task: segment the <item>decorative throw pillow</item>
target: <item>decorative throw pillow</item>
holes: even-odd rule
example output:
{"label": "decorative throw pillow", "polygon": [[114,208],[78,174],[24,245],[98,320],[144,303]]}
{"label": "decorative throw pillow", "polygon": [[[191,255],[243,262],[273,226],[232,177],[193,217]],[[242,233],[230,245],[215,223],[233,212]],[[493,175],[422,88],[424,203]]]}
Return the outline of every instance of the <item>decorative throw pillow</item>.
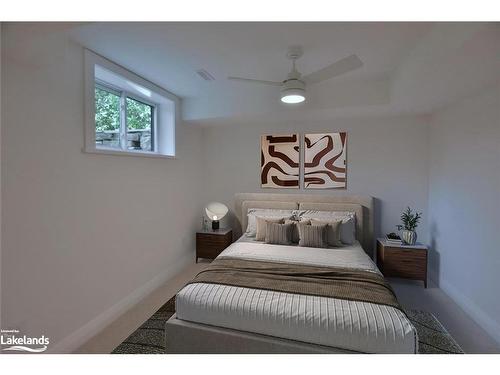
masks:
{"label": "decorative throw pillow", "polygon": [[341,229],[340,228],[341,235],[340,233],[341,243],[351,245],[356,241],[356,216],[355,212],[351,211],[329,211],[307,210],[298,210],[296,214],[301,218],[306,219],[316,219],[325,221],[336,220],[342,220]]}
{"label": "decorative throw pillow", "polygon": [[269,222],[282,224],[285,220],[282,218],[272,218],[258,217],[257,215],[256,220],[256,240],[259,241],[264,241],[266,237],[266,222]]}
{"label": "decorative throw pillow", "polygon": [[287,219],[283,222],[286,224],[291,224],[292,226],[292,243],[298,243],[300,238],[299,235],[298,225],[310,225],[310,220],[304,220],[300,221],[291,219]]}
{"label": "decorative throw pillow", "polygon": [[324,225],[328,226],[326,230],[327,232],[327,239],[328,245],[336,247],[342,246],[342,241],[341,243],[340,236],[341,232],[340,229],[342,220],[327,220],[311,219],[311,226]]}
{"label": "decorative throw pillow", "polygon": [[256,236],[256,217],[277,218],[292,218],[295,214],[296,210],[267,209],[249,208],[247,212],[247,218],[248,224],[245,233],[248,237],[252,237]]}
{"label": "decorative throw pillow", "polygon": [[315,218],[318,219],[338,219],[342,218],[355,217],[356,215],[355,211],[330,211],[308,210],[297,210],[296,213],[300,218],[309,219]]}
{"label": "decorative throw pillow", "polygon": [[300,238],[299,242],[299,246],[307,247],[324,248],[328,247],[327,234],[327,225],[298,225]]}
{"label": "decorative throw pillow", "polygon": [[275,223],[267,221],[266,224],[266,229],[265,242],[269,244],[290,245],[292,242],[292,230],[294,227],[294,223],[283,224]]}
{"label": "decorative throw pillow", "polygon": [[291,219],[286,219],[283,224],[287,224],[291,226],[291,239],[292,243],[298,243],[299,240],[298,227],[297,228],[298,221]]}

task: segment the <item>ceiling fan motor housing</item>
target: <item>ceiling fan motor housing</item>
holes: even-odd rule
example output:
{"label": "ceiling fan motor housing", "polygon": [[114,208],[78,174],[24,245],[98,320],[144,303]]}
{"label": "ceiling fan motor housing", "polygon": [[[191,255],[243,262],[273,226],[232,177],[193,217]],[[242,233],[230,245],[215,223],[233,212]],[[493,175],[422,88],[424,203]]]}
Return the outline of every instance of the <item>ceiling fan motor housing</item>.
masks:
{"label": "ceiling fan motor housing", "polygon": [[281,89],[281,92],[283,92],[291,90],[299,90],[303,92],[305,92],[305,83],[299,79],[292,78],[294,79],[288,79],[284,81]]}

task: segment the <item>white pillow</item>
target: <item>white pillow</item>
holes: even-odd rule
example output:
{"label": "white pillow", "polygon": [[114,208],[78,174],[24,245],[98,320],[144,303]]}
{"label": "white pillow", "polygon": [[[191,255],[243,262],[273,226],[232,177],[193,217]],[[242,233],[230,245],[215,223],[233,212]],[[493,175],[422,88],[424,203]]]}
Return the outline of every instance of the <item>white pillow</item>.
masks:
{"label": "white pillow", "polygon": [[317,218],[326,217],[330,218],[332,217],[336,218],[347,217],[355,217],[355,212],[351,211],[330,211],[310,210],[295,210],[297,211],[297,215],[302,218]]}
{"label": "white pillow", "polygon": [[249,237],[256,237],[256,216],[269,219],[289,219],[294,216],[296,210],[289,210],[269,209],[249,208],[247,211],[247,226],[246,230],[245,235]]}
{"label": "white pillow", "polygon": [[306,210],[301,210],[296,214],[302,219],[315,219],[326,220],[334,218],[335,219],[342,219],[342,222],[340,232],[341,232],[340,239],[343,244],[351,245],[355,242],[356,238],[355,212],[345,211],[328,211]]}

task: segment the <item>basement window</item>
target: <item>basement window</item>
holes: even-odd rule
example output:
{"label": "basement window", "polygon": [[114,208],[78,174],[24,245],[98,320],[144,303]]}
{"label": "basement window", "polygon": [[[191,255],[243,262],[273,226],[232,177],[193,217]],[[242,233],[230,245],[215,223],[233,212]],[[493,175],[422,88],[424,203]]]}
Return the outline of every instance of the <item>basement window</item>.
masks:
{"label": "basement window", "polygon": [[120,150],[135,150],[155,152],[155,130],[156,104],[149,102],[141,98],[137,99],[127,92],[110,87],[104,82],[96,81],[95,88],[95,136],[96,148],[110,148]]}
{"label": "basement window", "polygon": [[175,130],[176,116],[179,100],[176,96],[127,70],[87,50],[85,54],[85,74],[86,108],[85,133],[85,151],[92,153],[157,157],[175,157]]}

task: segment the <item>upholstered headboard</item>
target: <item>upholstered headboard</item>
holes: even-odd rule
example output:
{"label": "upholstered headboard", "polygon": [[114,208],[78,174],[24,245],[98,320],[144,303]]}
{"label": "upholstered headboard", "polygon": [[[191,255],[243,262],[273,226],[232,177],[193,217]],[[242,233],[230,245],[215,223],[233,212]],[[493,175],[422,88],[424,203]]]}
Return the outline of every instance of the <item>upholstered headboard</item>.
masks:
{"label": "upholstered headboard", "polygon": [[373,198],[369,196],[352,196],[344,195],[340,196],[308,194],[283,194],[261,193],[240,193],[235,195],[235,213],[243,232],[247,225],[247,209],[252,208],[298,209],[309,210],[338,211],[352,211],[356,213],[356,235],[358,240],[361,244],[368,255],[373,258],[374,241],[373,228]]}

